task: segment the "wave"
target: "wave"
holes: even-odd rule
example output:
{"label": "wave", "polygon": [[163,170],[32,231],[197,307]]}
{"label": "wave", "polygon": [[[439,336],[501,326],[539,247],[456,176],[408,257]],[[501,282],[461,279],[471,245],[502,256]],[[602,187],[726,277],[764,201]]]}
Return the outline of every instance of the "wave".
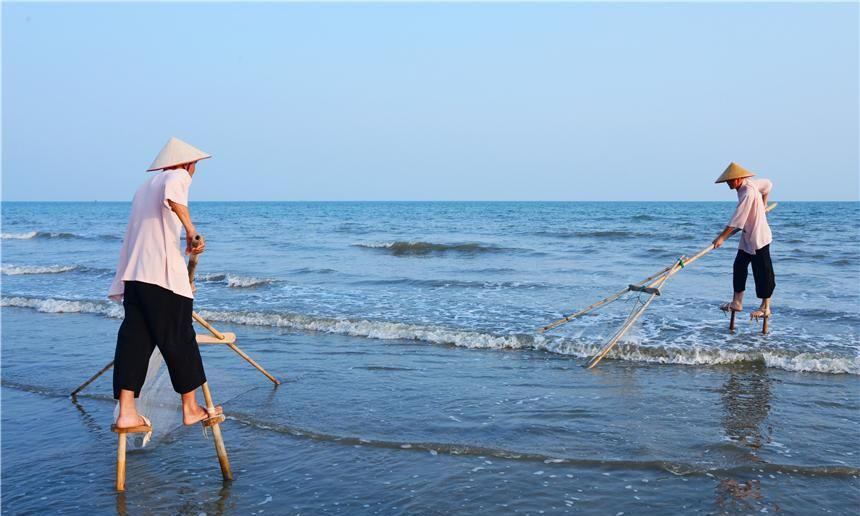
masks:
{"label": "wave", "polygon": [[0,273],[11,276],[16,275],[47,274],[58,274],[77,270],[81,268],[78,264],[68,265],[40,266],[16,265],[8,265],[4,264],[0,269]]}
{"label": "wave", "polygon": [[118,236],[114,235],[107,235],[89,236],[65,232],[31,231],[22,233],[4,233],[0,234],[0,239],[7,240],[51,239],[83,239],[90,240],[94,239],[105,240],[117,240],[122,239]]}
{"label": "wave", "polygon": [[105,301],[70,300],[49,298],[45,299],[18,296],[16,297],[4,297],[0,298],[0,307],[11,307],[28,308],[45,313],[74,313],[95,314],[102,315],[113,318],[122,318],[124,312],[121,305]]}
{"label": "wave", "polygon": [[[322,317],[280,312],[227,311],[201,310],[200,314],[209,321],[260,327],[274,327],[384,340],[410,340],[473,349],[487,349],[510,350],[529,349],[589,359],[602,347],[603,342],[586,342],[567,337],[547,337],[535,334],[498,334],[460,329],[373,320]],[[697,345],[647,345],[622,341],[607,355],[606,359],[648,363],[710,366],[762,364],[767,367],[799,372],[860,375],[860,355],[845,356],[827,352],[806,352],[778,349],[733,350]],[[48,313],[91,313],[117,318],[122,316],[122,306],[107,302],[17,297],[2,297],[0,306],[28,308]]]}
{"label": "wave", "polygon": [[386,252],[394,256],[419,256],[448,253],[470,254],[493,253],[506,251],[507,249],[498,246],[487,244],[471,243],[446,244],[418,241],[411,242],[403,241],[396,241],[384,243],[376,243],[354,244],[355,247],[378,250]]}
{"label": "wave", "polygon": [[264,278],[249,277],[227,273],[212,273],[208,274],[204,274],[198,277],[198,281],[210,283],[221,283],[230,288],[255,288],[271,284],[278,281],[274,279]]}

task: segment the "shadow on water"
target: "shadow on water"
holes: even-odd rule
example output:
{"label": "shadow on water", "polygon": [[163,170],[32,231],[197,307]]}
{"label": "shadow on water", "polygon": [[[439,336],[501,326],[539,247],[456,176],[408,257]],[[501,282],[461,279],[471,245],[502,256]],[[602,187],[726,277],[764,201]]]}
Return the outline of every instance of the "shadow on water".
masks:
{"label": "shadow on water", "polygon": [[[731,441],[730,449],[736,453],[735,460],[751,463],[762,463],[763,459],[759,457],[757,452],[762,446],[771,442],[772,429],[768,422],[772,396],[771,389],[772,379],[768,376],[766,367],[760,363],[752,363],[747,366],[732,371],[721,390],[721,398],[724,410],[722,421],[725,431],[725,437]],[[761,482],[754,478],[743,478],[739,476],[721,476],[716,486],[716,504],[722,514],[733,514],[761,511],[766,502],[762,490]],[[779,512],[779,507],[775,505],[767,509]]]}

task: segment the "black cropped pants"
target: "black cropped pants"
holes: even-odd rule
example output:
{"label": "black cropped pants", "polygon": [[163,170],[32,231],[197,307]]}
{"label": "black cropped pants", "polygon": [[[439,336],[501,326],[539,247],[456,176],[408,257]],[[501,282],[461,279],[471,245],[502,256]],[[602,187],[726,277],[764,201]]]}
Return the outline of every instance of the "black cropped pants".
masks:
{"label": "black cropped pants", "polygon": [[166,363],[173,387],[177,393],[184,394],[201,386],[206,380],[201,356],[192,323],[193,300],[156,285],[134,281],[125,281],[124,300],[125,317],[118,332],[113,379],[114,398],[119,398],[120,390],[131,390],[138,398],[146,376],[150,357],[156,346],[160,350]]}
{"label": "black cropped pants", "polygon": [[761,299],[766,299],[771,297],[776,285],[775,280],[775,276],[771,259],[769,244],[757,250],[755,255],[751,255],[742,250],[738,250],[734,263],[733,270],[733,286],[735,292],[744,292],[748,273],[748,267],[751,262],[756,290],[756,296]]}

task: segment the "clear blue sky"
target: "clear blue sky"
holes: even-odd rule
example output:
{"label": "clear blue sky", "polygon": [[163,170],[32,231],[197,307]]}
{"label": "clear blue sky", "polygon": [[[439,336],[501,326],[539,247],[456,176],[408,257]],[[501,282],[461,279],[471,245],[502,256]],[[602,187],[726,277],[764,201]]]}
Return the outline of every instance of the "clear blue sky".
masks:
{"label": "clear blue sky", "polygon": [[733,200],[734,192],[712,182],[731,160],[775,181],[774,200],[858,200],[858,188],[858,4],[619,4],[552,3],[536,4],[222,4],[19,4],[2,2],[2,199],[7,200],[129,200],[146,167],[172,134],[216,156],[200,164],[190,195],[193,200]]}

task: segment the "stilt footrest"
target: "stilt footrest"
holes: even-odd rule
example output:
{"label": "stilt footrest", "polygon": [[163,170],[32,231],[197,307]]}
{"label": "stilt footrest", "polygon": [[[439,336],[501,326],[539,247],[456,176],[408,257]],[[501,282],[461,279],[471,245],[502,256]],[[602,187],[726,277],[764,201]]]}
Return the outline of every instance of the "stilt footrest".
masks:
{"label": "stilt footrest", "polygon": [[218,414],[202,420],[199,422],[205,427],[210,427],[224,422],[227,418],[222,414]]}

